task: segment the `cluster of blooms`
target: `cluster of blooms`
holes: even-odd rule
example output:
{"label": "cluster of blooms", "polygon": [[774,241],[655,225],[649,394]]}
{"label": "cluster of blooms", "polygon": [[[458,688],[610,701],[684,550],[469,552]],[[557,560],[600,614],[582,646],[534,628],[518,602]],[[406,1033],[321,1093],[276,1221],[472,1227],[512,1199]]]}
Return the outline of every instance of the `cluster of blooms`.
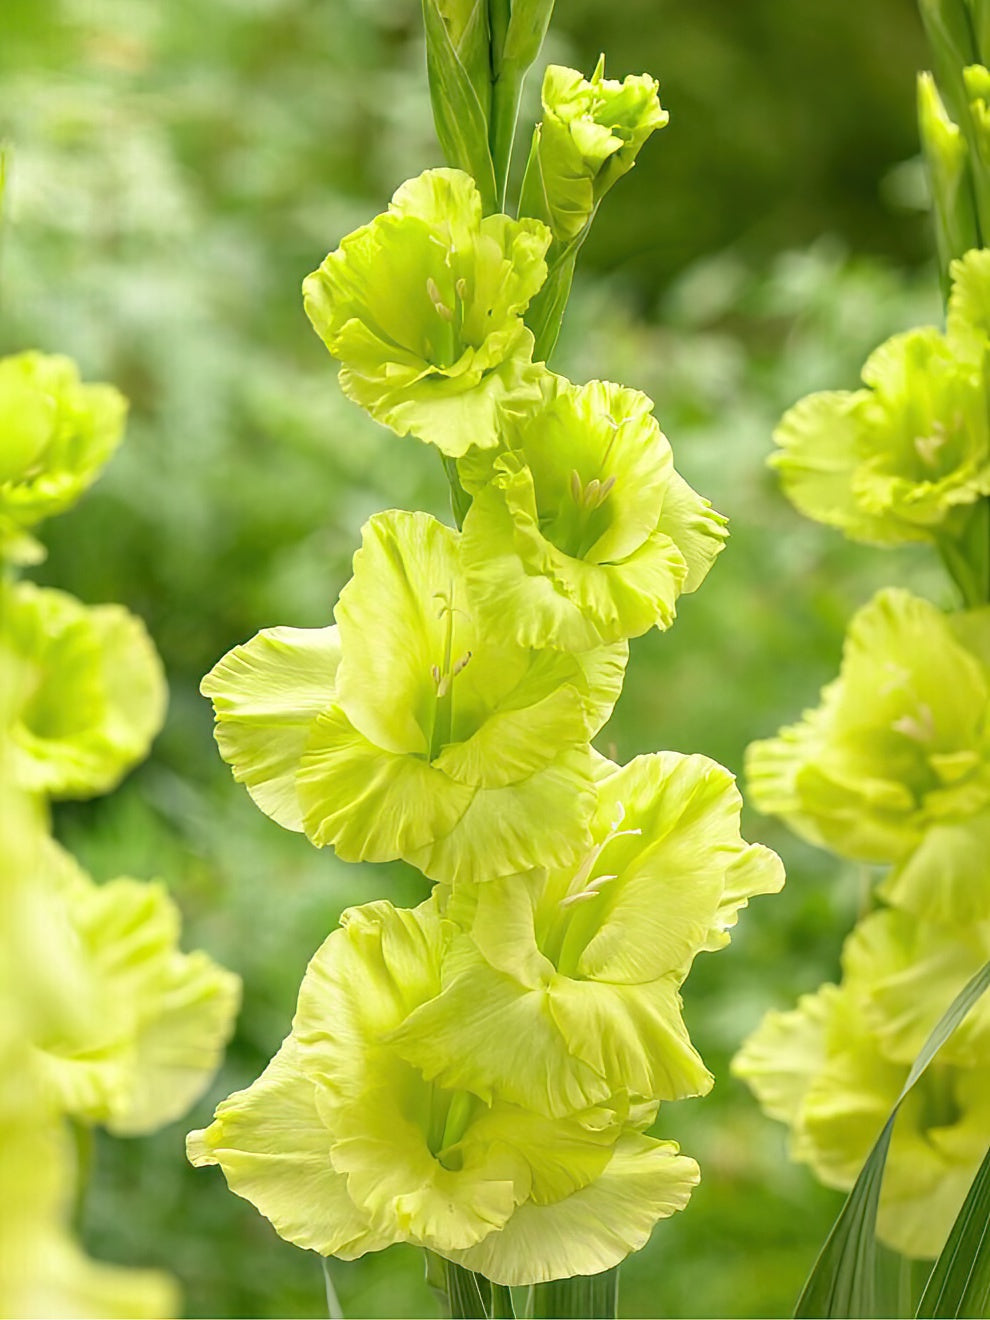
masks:
{"label": "cluster of blooms", "polygon": [[239,999],[239,980],[201,953],[183,954],[179,948],[179,913],[162,885],[121,878],[97,885],[50,836],[48,802],[107,792],[146,752],[164,717],[166,690],[160,663],[141,622],[117,605],[87,607],[65,593],[16,579],[9,564],[36,561],[43,552],[29,531],[50,514],[66,509],[94,479],[121,439],[125,402],[112,386],[83,384],[70,360],[29,352],[0,360],[0,812],[4,823],[0,867],[0,1178],[5,1193],[0,1213],[0,1315],[167,1316],[176,1314],[176,1289],[168,1276],[97,1265],[74,1244],[69,1227],[78,1176],[65,1123],[101,1124],[117,1135],[145,1134],[181,1116],[208,1085],[232,1026]]}
{"label": "cluster of blooms", "polygon": [[[740,799],[730,773],[703,757],[660,752],[619,767],[591,748],[621,690],[630,637],[672,624],[678,595],[699,586],[725,539],[724,520],[673,471],[670,448],[644,395],[606,382],[575,386],[536,362],[526,311],[547,280],[546,254],[558,237],[539,217],[484,214],[481,194],[465,171],[436,168],[402,185],[386,213],[347,237],[304,284],[306,311],[339,365],[342,389],[388,427],[439,448],[466,512],[458,531],[425,514],[391,510],[369,519],[330,627],[267,629],[223,658],[202,683],[216,710],[219,749],[261,810],[349,861],[407,860],[435,884],[429,900],[409,911],[379,900],[349,910],[310,962],[290,1034],[259,1080],[219,1105],[213,1124],[188,1138],[193,1163],[221,1165],[231,1189],[254,1203],[285,1239],[349,1259],[397,1242],[417,1243],[500,1284],[518,1285],[605,1271],[644,1243],[657,1220],[685,1206],[700,1173],[675,1145],[646,1135],[662,1101],[706,1092],[713,1081],[686,1034],[678,991],[698,951],[720,948],[749,896],[778,889],[784,878],[777,857],[739,837]],[[570,226],[574,208],[554,180],[575,184],[588,209],[662,117],[652,79],[618,84],[551,69],[543,94],[562,94],[542,170],[552,213]],[[644,110],[635,133],[624,122],[639,105]]]}
{"label": "cluster of blooms", "polygon": [[[947,329],[921,328],[896,336],[874,352],[861,373],[866,389],[815,394],[799,402],[781,421],[774,460],[789,496],[802,512],[858,540],[880,545],[924,540],[936,547],[971,608],[949,614],[901,589],[883,590],[850,621],[839,676],[800,722],[749,748],[747,770],[753,805],[783,818],[798,834],[844,857],[887,869],[876,892],[882,904],[858,923],[843,948],[842,981],[802,998],[794,1011],[769,1013],[733,1062],[771,1116],[790,1125],[792,1158],[809,1163],[824,1184],[851,1188],[928,1035],[955,996],[990,956],[990,888],[985,861],[990,843],[990,617],[987,559],[987,496],[990,492],[990,251],[977,248],[948,262]],[[877,1234],[891,1247],[915,1259],[938,1255],[985,1153],[990,1119],[990,1004],[973,1011],[910,1093],[895,1127],[880,1199]],[[945,181],[934,172],[937,216],[951,215]],[[922,125],[935,90],[930,77],[922,82]]]}

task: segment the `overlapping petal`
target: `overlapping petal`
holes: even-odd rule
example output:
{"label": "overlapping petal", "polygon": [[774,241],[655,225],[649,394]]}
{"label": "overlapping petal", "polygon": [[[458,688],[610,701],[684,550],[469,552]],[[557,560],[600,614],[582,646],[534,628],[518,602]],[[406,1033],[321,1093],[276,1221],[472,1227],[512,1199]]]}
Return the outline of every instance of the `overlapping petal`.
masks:
{"label": "overlapping petal", "polygon": [[[209,1129],[189,1135],[188,1150],[194,1164],[220,1164],[233,1190],[252,1201],[289,1241],[349,1258],[394,1242],[414,1242],[448,1255],[469,1250],[505,1231],[522,1208],[539,1209],[538,1222],[550,1233],[616,1197],[621,1185],[649,1188],[645,1205],[628,1205],[611,1229],[597,1233],[584,1258],[592,1262],[604,1250],[625,1254],[643,1241],[657,1218],[683,1205],[697,1176],[693,1161],[673,1159],[675,1148],[637,1137],[627,1104],[584,1107],[554,1119],[495,1095],[483,1100],[471,1086],[445,1088],[409,1066],[394,1046],[406,1017],[437,994],[452,931],[431,903],[409,911],[378,902],[348,912],[311,962],[302,986],[292,1033],[258,1082],[221,1104]],[[558,1252],[518,1253],[514,1229],[509,1246],[520,1282],[552,1277],[565,1265]],[[558,1205],[561,1218],[543,1213]]]}
{"label": "overlapping petal", "polygon": [[780,888],[784,876],[775,855],[747,844],[739,836],[740,798],[730,774],[706,758],[663,753],[640,758],[599,778],[591,848],[576,867],[456,883],[453,894],[439,899],[448,920],[460,930],[444,963],[442,992],[410,1015],[394,1037],[397,1050],[427,1076],[558,1115],[603,1100],[621,1088],[637,1099],[671,1099],[708,1090],[712,1079],[691,1044],[682,1020],[678,989],[698,951],[723,944],[738,909],[751,895]]}
{"label": "overlapping petal", "polygon": [[371,518],[336,610],[336,630],[273,629],[231,653],[204,680],[203,691],[214,698],[221,751],[262,808],[288,827],[301,827],[318,846],[330,844],[347,860],[407,859],[432,878],[448,882],[461,873],[507,874],[546,861],[563,863],[585,844],[593,797],[589,740],[605,722],[620,691],[627,652],[624,642],[578,655],[530,649],[494,635],[480,623],[467,596],[459,535],[425,514],[391,512]]}
{"label": "overlapping petal", "polygon": [[435,168],[401,185],[387,212],[347,237],[303,283],[306,311],[318,334],[341,364],[340,379],[343,392],[400,435],[411,433],[456,458],[471,446],[494,447],[502,420],[537,398],[539,373],[532,365],[533,338],[522,322],[522,313],[547,276],[544,256],[552,235],[540,221],[495,215],[482,218],[481,200],[472,179],[461,171]]}
{"label": "overlapping petal", "polygon": [[725,521],[673,471],[671,449],[652,413],[652,402],[642,393],[597,380],[580,387],[549,377],[541,406],[507,432],[508,452],[484,465],[484,455],[472,457],[459,464],[462,482],[475,495],[464,525],[463,556],[471,600],[492,629],[500,626],[522,645],[582,650],[672,624],[678,595],[699,585],[725,541]]}

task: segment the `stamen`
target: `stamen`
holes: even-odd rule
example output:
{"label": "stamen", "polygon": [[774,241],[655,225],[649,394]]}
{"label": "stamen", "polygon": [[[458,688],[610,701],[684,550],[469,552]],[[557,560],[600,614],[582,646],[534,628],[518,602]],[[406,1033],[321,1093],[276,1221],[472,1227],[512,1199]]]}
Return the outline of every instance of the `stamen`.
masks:
{"label": "stamen", "polygon": [[570,491],[575,503],[581,504],[582,500],[583,490],[580,475],[576,470],[572,470],[570,477]]}
{"label": "stamen", "polygon": [[472,658],[472,651],[467,651],[464,655],[454,663],[451,676],[456,677],[464,670]]}
{"label": "stamen", "polygon": [[936,730],[933,712],[926,703],[920,703],[917,707],[918,713],[917,717],[907,714],[892,722],[893,731],[920,743],[930,743],[934,738]]}
{"label": "stamen", "polygon": [[453,311],[445,304],[441,291],[433,278],[429,276],[426,281],[426,287],[428,295],[438,315],[446,322],[452,323],[454,319]]}
{"label": "stamen", "polygon": [[459,299],[462,301],[466,300],[467,294],[467,282],[465,278],[461,277],[455,283],[455,291]]}

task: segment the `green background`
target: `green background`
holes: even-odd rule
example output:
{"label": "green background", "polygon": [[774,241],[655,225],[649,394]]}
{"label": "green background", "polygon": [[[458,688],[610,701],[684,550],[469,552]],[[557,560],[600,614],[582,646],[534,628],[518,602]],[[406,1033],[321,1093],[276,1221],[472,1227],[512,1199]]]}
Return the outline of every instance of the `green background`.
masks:
{"label": "green background", "polygon": [[[301,972],[345,905],[383,895],[410,904],[425,894],[424,881],[404,866],[346,866],[261,817],[218,759],[197,681],[222,653],[264,626],[325,624],[367,516],[386,505],[446,512],[444,476],[432,450],[378,429],[340,395],[333,364],[303,317],[298,284],[345,233],[373,216],[403,179],[439,161],[430,123],[418,3],[402,0],[4,0],[0,22],[0,122],[10,177],[0,256],[0,352],[32,347],[75,355],[88,377],[114,380],[133,401],[127,441],[101,482],[76,510],[46,528],[50,558],[34,575],[91,601],[119,600],[145,617],[170,673],[171,715],[151,758],[112,798],[58,808],[57,831],[100,879],[123,873],[167,879],[187,916],[186,947],[203,946],[245,978],[245,1007],[221,1077],[188,1120],[137,1142],[99,1141],[82,1230],[90,1250],[105,1259],[166,1266],[181,1276],[189,1316],[325,1316],[319,1259],[283,1243],[249,1205],[228,1194],[218,1171],[192,1171],[182,1157],[184,1131],[207,1121],[217,1099],[254,1079],[288,1029]],[[884,335],[939,315],[914,128],[913,73],[927,58],[910,0],[624,0],[562,0],[543,57],[589,70],[604,49],[610,74],[655,73],[672,120],[604,205],[585,251],[555,366],[575,379],[613,378],[650,393],[682,474],[731,519],[732,540],[699,595],[684,599],[675,629],[634,642],[625,693],[598,745],[621,759],[661,747],[707,753],[739,772],[746,743],[795,718],[836,670],[846,618],[881,583],[900,581],[942,600],[947,588],[927,555],[871,552],[801,520],[781,498],[763,463],[779,413],[811,388],[852,386],[864,356]],[[780,850],[790,875],[783,895],[754,901],[728,951],[699,959],[685,988],[685,1017],[718,1082],[711,1097],[663,1107],[658,1128],[700,1161],[704,1179],[686,1212],[659,1225],[649,1246],[623,1269],[623,1315],[787,1315],[840,1200],[787,1160],[785,1135],[727,1073],[728,1059],[768,1005],[784,1006],[836,973],[838,945],[855,916],[862,877],[752,814],[746,831]],[[417,1251],[399,1248],[330,1270],[347,1316],[436,1315]]]}

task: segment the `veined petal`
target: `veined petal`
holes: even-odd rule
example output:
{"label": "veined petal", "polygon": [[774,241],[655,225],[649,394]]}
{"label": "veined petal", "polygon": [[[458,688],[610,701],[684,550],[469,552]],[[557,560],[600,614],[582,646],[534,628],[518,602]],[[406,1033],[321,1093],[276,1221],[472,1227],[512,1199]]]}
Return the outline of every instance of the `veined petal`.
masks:
{"label": "veined petal", "polygon": [[318,846],[333,845],[339,856],[348,861],[385,861],[401,856],[410,860],[439,836],[446,837],[462,819],[478,794],[474,788],[454,781],[423,758],[384,751],[362,735],[339,706],[333,705],[316,719],[297,775],[297,790],[306,834]]}
{"label": "veined petal", "polygon": [[283,627],[264,630],[249,642],[230,651],[202,681],[201,692],[213,701],[217,721],[215,735],[221,753],[261,810],[285,828],[302,832],[303,826],[296,788],[296,776],[309,735],[318,715],[333,702],[340,649],[336,627],[305,629]]}
{"label": "veined petal", "polygon": [[281,1237],[305,1248],[350,1259],[385,1246],[395,1239],[372,1230],[368,1216],[348,1197],[346,1179],[330,1162],[331,1137],[317,1109],[315,1084],[299,1067],[296,1045],[290,1036],[257,1081],[246,1090],[234,1093],[218,1107],[213,1123],[204,1130],[192,1132],[187,1139],[187,1156],[196,1167],[219,1163],[231,1190],[256,1206],[269,1219]]}
{"label": "veined petal", "polygon": [[445,1253],[449,1258],[507,1287],[604,1272],[644,1245],[657,1221],[683,1209],[701,1176],[695,1161],[679,1155],[677,1145],[632,1134],[619,1139],[607,1169],[594,1183],[549,1206],[528,1202],[517,1209],[501,1232],[493,1233],[469,1251]]}

